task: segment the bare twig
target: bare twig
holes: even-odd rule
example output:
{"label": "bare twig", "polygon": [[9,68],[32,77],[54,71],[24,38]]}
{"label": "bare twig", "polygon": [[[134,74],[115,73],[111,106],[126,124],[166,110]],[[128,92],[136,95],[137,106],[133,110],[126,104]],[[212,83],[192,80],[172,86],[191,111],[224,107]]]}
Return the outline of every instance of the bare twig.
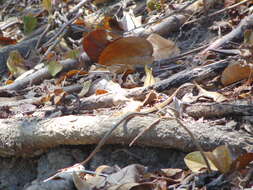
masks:
{"label": "bare twig", "polygon": [[78,11],[83,5],[89,2],[91,2],[91,0],[83,0],[80,2],[74,7],[70,10],[67,17],[71,16],[74,12]]}
{"label": "bare twig", "polygon": [[143,27],[159,22],[164,19],[174,15],[181,12],[191,5],[197,1],[199,0],[194,0],[192,1],[191,1],[187,4],[181,8],[177,10],[175,10],[169,14],[158,19],[154,21],[144,24],[133,29],[126,32],[124,33],[128,34],[129,32],[133,32],[133,31],[142,27]]}
{"label": "bare twig", "polygon": [[154,63],[157,65],[165,63],[167,63],[171,62],[176,61],[184,57],[193,53],[199,52],[200,51],[206,48],[207,46],[208,48],[208,44],[206,45],[204,45],[188,51],[175,56],[169,58],[156,61]]}
{"label": "bare twig", "polygon": [[[0,92],[2,92],[8,90],[17,90],[23,88],[24,88],[29,84],[35,84],[41,81],[46,78],[50,78],[51,76],[52,75],[48,72],[48,68],[46,67],[42,69],[41,69],[30,75],[21,80],[17,80],[12,83],[12,84],[1,87],[0,88]],[[60,62],[63,66],[63,70],[68,70],[75,67],[78,61],[73,59],[68,59]]]}
{"label": "bare twig", "polygon": [[204,55],[209,51],[209,50],[218,48],[219,47],[235,38],[240,36],[248,27],[253,26],[253,14],[251,14],[243,19],[237,27],[229,33],[222,37],[223,38],[218,39],[214,42],[208,47],[199,54]]}
{"label": "bare twig", "polygon": [[[79,164],[84,165],[92,159],[93,157],[100,149],[104,144],[106,141],[111,135],[114,130],[124,121],[139,115],[146,115],[148,114],[156,111],[163,108],[171,102],[172,102],[173,98],[175,97],[179,90],[189,85],[190,84],[184,85],[183,85],[178,88],[170,97],[163,102],[151,108],[144,110],[141,112],[131,112],[126,114],[114,125],[112,127],[103,137],[96,147],[86,159]],[[192,85],[191,83],[190,85]]]}
{"label": "bare twig", "polygon": [[60,41],[64,36],[66,34],[67,30],[64,30],[54,42],[47,50],[41,58],[40,61],[41,63],[44,59],[53,49]]}
{"label": "bare twig", "polygon": [[147,131],[153,127],[158,123],[160,123],[158,122],[162,119],[160,118],[157,119],[153,122],[147,127],[142,131],[130,142],[129,147],[130,147],[135,143],[138,138],[140,138],[140,136],[141,136]]}
{"label": "bare twig", "polygon": [[[228,7],[226,7],[222,9],[208,15],[207,14],[207,18],[208,16],[209,18],[222,13],[234,8],[246,3],[252,0],[245,0],[243,1],[242,1]],[[191,20],[185,23],[185,24],[189,24],[200,21],[206,18],[206,17],[204,18],[199,18]]]}
{"label": "bare twig", "polygon": [[48,25],[47,23],[47,26],[43,32],[40,36],[36,44],[35,49],[36,51],[38,49],[41,42],[43,38],[47,33],[49,30],[51,26],[50,22]]}
{"label": "bare twig", "polygon": [[73,23],[76,19],[82,15],[81,11],[80,13],[78,13],[71,19],[63,25],[61,27],[58,32],[54,35],[55,36],[51,38],[47,43],[48,44],[49,44],[55,40],[66,28],[68,26]]}

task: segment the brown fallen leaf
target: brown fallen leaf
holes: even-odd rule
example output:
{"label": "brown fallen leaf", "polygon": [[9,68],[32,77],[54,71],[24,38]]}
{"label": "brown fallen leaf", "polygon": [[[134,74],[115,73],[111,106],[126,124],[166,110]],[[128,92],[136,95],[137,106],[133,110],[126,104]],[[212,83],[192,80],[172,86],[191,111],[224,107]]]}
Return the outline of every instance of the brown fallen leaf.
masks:
{"label": "brown fallen leaf", "polygon": [[0,45],[12,45],[17,43],[17,40],[7,37],[0,36]]}
{"label": "brown fallen leaf", "polygon": [[221,81],[224,86],[225,84],[225,86],[241,80],[249,78],[253,71],[253,69],[251,65],[250,64],[242,65],[243,64],[236,62],[238,63],[233,63],[228,66],[223,72],[221,76]]}
{"label": "brown fallen leaf", "polygon": [[150,42],[149,43],[146,39],[139,37],[126,37],[114,41],[114,42],[108,45],[101,54],[99,58],[99,64],[105,65],[108,66],[121,64],[119,65],[128,65],[151,64],[153,61],[152,52],[153,54],[153,48]]}
{"label": "brown fallen leaf", "polygon": [[225,173],[229,172],[231,168],[232,162],[233,162],[231,153],[227,146],[223,145],[216,148],[211,152],[207,152],[205,153],[209,160],[211,160],[211,161],[220,172]]}
{"label": "brown fallen leaf", "polygon": [[123,30],[118,21],[113,17],[105,16],[102,21],[98,24],[97,29],[103,29],[107,30],[112,31],[115,33],[122,33],[123,31]]}
{"label": "brown fallen leaf", "polygon": [[242,155],[238,156],[240,157],[237,157],[236,161],[235,159],[232,164],[231,169],[236,170],[240,170],[245,168],[249,163],[253,161],[253,153],[246,153]]}
{"label": "brown fallen leaf", "polygon": [[120,36],[114,33],[106,31],[107,30],[102,29],[98,29],[91,32],[84,36],[82,46],[83,44],[83,48],[88,55],[92,61],[97,62],[99,57],[101,53],[105,48],[108,44],[119,38],[120,38]]}
{"label": "brown fallen leaf", "polygon": [[213,101],[218,102],[223,102],[227,100],[227,98],[223,95],[221,93],[209,91],[206,90],[199,85],[197,84],[195,84],[199,91],[199,96],[203,96],[208,97],[213,99]]}

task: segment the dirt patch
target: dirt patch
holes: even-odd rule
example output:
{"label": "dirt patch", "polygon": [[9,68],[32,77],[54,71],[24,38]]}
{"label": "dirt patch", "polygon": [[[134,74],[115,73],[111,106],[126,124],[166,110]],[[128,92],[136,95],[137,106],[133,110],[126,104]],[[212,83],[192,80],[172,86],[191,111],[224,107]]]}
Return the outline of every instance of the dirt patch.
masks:
{"label": "dirt patch", "polygon": [[[94,148],[94,146],[67,146],[65,147],[60,147],[52,149],[48,152],[38,157],[29,159],[17,158],[0,158],[0,189],[11,190],[19,190],[24,189],[25,186],[29,187],[34,180],[39,181],[43,180],[53,175],[60,169],[71,166],[83,160]],[[101,165],[108,165],[110,166],[117,165],[121,167],[136,163],[142,164],[149,167],[147,169],[153,170],[161,168],[168,168],[170,167],[181,168],[185,167],[183,160],[185,154],[176,150],[172,150],[157,148],[135,147],[130,148],[125,146],[115,145],[107,145],[98,153],[86,167],[87,170],[94,170]]]}

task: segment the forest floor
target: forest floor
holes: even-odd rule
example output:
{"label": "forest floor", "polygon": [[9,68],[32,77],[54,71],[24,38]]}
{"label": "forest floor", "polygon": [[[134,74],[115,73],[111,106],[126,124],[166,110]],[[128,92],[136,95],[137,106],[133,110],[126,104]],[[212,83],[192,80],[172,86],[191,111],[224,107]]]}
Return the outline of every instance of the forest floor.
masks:
{"label": "forest floor", "polygon": [[253,189],[253,184],[253,87],[253,4],[251,0],[137,0],[114,1],[110,0],[62,0],[0,0],[0,84],[0,189],[7,190],[66,190],[115,189],[119,190],[142,189],[200,189]]}

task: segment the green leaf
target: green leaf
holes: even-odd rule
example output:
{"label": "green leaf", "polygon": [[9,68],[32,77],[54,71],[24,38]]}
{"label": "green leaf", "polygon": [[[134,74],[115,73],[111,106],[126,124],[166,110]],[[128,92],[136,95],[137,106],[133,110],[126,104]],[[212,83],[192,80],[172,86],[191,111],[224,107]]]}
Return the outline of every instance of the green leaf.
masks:
{"label": "green leaf", "polygon": [[68,51],[65,57],[68,58],[73,59],[77,59],[79,57],[80,53],[80,51],[76,49],[77,50],[72,50]]}
{"label": "green leaf", "polygon": [[42,4],[45,9],[51,14],[52,12],[52,5],[51,0],[43,0]]}
{"label": "green leaf", "polygon": [[47,68],[48,66],[48,71],[53,77],[60,72],[63,68],[63,67],[59,62],[55,61],[52,61],[48,63]]}
{"label": "green leaf", "polygon": [[23,17],[24,29],[25,34],[28,34],[32,32],[37,26],[37,18],[32,16],[33,15],[28,15]]}

